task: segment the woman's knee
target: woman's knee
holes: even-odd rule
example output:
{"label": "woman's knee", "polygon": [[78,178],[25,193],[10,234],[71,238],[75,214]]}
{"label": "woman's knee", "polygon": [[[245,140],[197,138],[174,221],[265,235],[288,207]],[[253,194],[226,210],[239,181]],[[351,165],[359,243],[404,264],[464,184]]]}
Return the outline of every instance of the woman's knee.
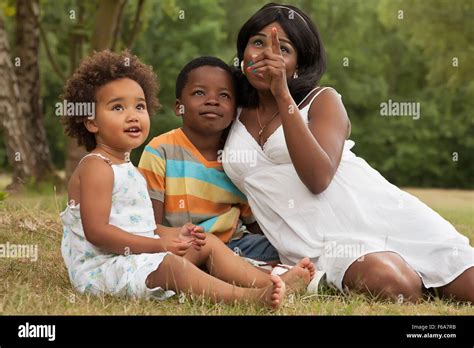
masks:
{"label": "woman's knee", "polygon": [[349,268],[344,278],[344,284],[351,289],[362,291],[366,291],[374,295],[380,295],[400,301],[410,301],[414,302],[420,299],[422,295],[422,284],[419,277],[406,263],[403,259],[397,255],[391,255],[386,253],[367,254],[363,261],[352,265],[353,269]]}
{"label": "woman's knee", "polygon": [[416,273],[408,267],[399,267],[396,265],[383,263],[377,266],[374,271],[374,277],[376,277],[376,281],[380,283],[382,286],[380,290],[387,297],[393,298],[401,302],[409,301],[416,302],[422,297],[422,284],[420,279]]}

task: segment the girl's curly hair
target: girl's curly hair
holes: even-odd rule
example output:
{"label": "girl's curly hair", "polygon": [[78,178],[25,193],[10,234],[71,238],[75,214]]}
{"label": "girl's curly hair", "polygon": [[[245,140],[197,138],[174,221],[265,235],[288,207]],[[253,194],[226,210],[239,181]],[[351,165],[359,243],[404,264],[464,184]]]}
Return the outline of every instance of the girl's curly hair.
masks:
{"label": "girl's curly hair", "polygon": [[[95,96],[98,88],[114,80],[124,78],[132,79],[140,85],[144,93],[147,107],[150,117],[160,106],[159,102],[156,96],[158,89],[157,77],[151,66],[147,66],[140,61],[137,56],[133,55],[127,50],[120,53],[115,53],[108,50],[99,52],[95,52],[90,56],[84,59],[74,73],[68,80],[65,85],[61,99],[67,101],[67,103],[96,103],[97,101]],[[62,122],[65,126],[65,132],[67,135],[77,139],[79,146],[84,145],[87,151],[93,150],[97,146],[94,134],[90,133],[85,126],[84,121],[88,117],[83,115],[72,115],[68,113],[68,116],[62,116]]]}

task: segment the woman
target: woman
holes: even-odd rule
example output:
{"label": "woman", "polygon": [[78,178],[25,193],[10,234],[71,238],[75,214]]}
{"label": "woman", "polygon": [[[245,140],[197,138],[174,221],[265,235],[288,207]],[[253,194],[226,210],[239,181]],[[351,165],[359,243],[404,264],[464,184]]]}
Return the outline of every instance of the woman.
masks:
{"label": "woman", "polygon": [[[453,296],[460,300],[474,301],[474,251],[467,238],[458,233],[453,226],[416,198],[392,185],[362,159],[351,152],[354,142],[348,139],[350,132],[350,123],[339,94],[331,88],[316,87],[325,69],[325,54],[318,32],[310,18],[293,6],[268,4],[251,17],[240,30],[237,45],[238,57],[241,62],[240,85],[240,107],[226,143],[225,151],[229,153],[236,151],[257,152],[257,163],[224,162],[224,169],[236,186],[247,195],[252,210],[265,235],[277,249],[283,262],[294,263],[303,255],[308,256],[326,273],[328,282],[341,290],[346,289],[379,295],[383,298],[402,299],[415,302],[421,298],[424,288],[436,288],[442,296]],[[223,159],[232,157],[224,154]]]}

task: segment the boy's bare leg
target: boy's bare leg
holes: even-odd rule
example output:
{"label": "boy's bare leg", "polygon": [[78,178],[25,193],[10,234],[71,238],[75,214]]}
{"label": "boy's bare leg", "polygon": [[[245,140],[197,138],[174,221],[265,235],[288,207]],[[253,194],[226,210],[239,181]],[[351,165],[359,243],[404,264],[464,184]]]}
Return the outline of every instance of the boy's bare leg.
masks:
{"label": "boy's bare leg", "polygon": [[[206,239],[206,244],[199,252],[194,249],[190,248],[184,257],[197,266],[201,266],[205,264],[210,274],[224,281],[245,287],[255,287],[259,288],[271,285],[270,274],[263,272],[232,252],[227,246],[214,235],[209,234]],[[308,285],[311,277],[311,271],[309,268],[313,267],[313,276],[314,274],[314,266],[308,259],[304,259],[280,277],[291,289],[298,290]]]}
{"label": "boy's bare leg", "polygon": [[277,276],[271,276],[271,284],[261,288],[244,288],[232,285],[214,277],[201,270],[186,259],[182,257],[172,254],[168,254],[158,268],[147,277],[146,284],[148,288],[161,287],[165,289],[205,296],[214,302],[222,302],[231,303],[235,301],[246,301],[262,303],[274,309],[279,308],[282,304],[286,292],[285,283]]}

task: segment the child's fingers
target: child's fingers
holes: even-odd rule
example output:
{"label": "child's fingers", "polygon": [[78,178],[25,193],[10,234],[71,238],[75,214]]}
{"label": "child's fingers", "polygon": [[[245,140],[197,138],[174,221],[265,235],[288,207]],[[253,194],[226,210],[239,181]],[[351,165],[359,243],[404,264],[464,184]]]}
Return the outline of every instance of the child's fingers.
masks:
{"label": "child's fingers", "polygon": [[205,239],[206,237],[206,236],[205,232],[192,232],[191,235],[196,238],[199,239]]}
{"label": "child's fingers", "polygon": [[184,224],[183,227],[183,231],[186,232],[190,233],[194,228],[195,226],[194,224],[187,222],[189,223]]}
{"label": "child's fingers", "polygon": [[181,248],[184,249],[188,249],[194,242],[194,240],[192,239],[188,241],[182,243]]}
{"label": "child's fingers", "polygon": [[204,233],[205,232],[203,227],[201,226],[197,226],[195,225],[193,229],[193,232],[200,232]]}
{"label": "child's fingers", "polygon": [[203,240],[201,240],[197,239],[193,241],[193,245],[203,246],[207,243]]}
{"label": "child's fingers", "polygon": [[188,249],[191,245],[193,243],[194,239],[184,240],[179,238],[175,238],[177,239],[174,239],[174,244],[175,242],[176,246],[179,250],[183,250]]}

